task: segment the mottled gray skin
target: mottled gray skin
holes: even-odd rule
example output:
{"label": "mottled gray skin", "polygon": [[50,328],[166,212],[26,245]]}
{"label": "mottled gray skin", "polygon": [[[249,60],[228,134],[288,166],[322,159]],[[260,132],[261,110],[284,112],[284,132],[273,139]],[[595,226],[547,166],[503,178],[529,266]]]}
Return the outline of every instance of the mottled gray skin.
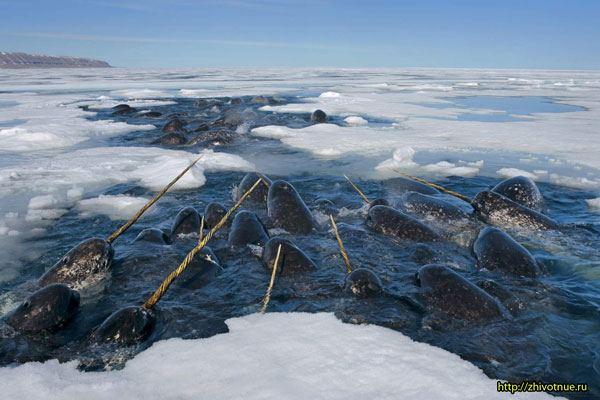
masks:
{"label": "mottled gray skin", "polygon": [[195,138],[191,139],[188,143],[188,145],[199,145],[203,147],[207,147],[226,144],[232,142],[235,138],[235,133],[231,131],[227,130],[217,130],[213,131],[207,132]]}
{"label": "mottled gray skin", "polygon": [[552,219],[536,211],[519,204],[500,194],[490,191],[482,191],[475,196],[471,203],[477,214],[490,224],[505,227],[516,227],[528,229],[538,229],[542,230],[553,229],[558,229],[559,225]]}
{"label": "mottled gray skin", "polygon": [[2,320],[19,332],[33,332],[58,329],[71,319],[77,313],[80,302],[80,297],[77,291],[72,290],[64,284],[52,284],[37,291],[27,298],[15,309],[4,316]]}
{"label": "mottled gray skin", "polygon": [[116,110],[112,113],[112,116],[118,116],[131,114],[137,111],[136,109],[126,104],[122,104],[114,107],[112,108]]}
{"label": "mottled gray skin", "polygon": [[384,186],[386,186],[388,190],[399,194],[404,193],[410,191],[416,192],[427,195],[434,195],[441,193],[439,191],[429,186],[417,181],[408,178],[402,177],[396,177],[383,181]]}
{"label": "mottled gray skin", "polygon": [[455,205],[441,199],[415,192],[410,191],[405,193],[402,197],[402,206],[405,212],[425,218],[429,217],[437,220],[446,221],[468,221],[471,216]]}
{"label": "mottled gray skin", "polygon": [[323,123],[327,122],[328,116],[327,118],[327,114],[323,111],[319,109],[316,109],[311,115],[311,122],[316,123]]}
{"label": "mottled gray skin", "polygon": [[365,268],[359,268],[352,271],[346,278],[344,286],[344,290],[360,298],[370,298],[380,296],[383,292],[382,283],[378,276],[371,271]]}
{"label": "mottled gray skin", "polygon": [[[210,229],[217,225],[220,220],[224,217],[228,210],[221,204],[216,202],[211,202],[206,206],[204,211],[205,223],[206,227]],[[228,219],[225,224],[227,226],[231,226],[232,220]]]}
{"label": "mottled gray skin", "polygon": [[212,281],[221,267],[218,259],[210,247],[206,246],[195,255],[192,261],[188,266],[174,282],[177,286],[186,288],[192,290],[198,289],[205,286]]}
{"label": "mottled gray skin", "polygon": [[148,111],[150,112],[145,112],[139,115],[142,117],[149,118],[158,118],[162,116],[162,113],[155,111]]}
{"label": "mottled gray skin", "polygon": [[255,214],[249,211],[241,211],[236,214],[231,227],[228,239],[228,246],[244,246],[248,244],[263,246],[266,244],[269,238],[263,225]]}
{"label": "mottled gray skin", "polygon": [[257,96],[256,96],[251,99],[251,103],[262,104],[268,104],[268,99],[263,96],[259,96],[261,95]]}
{"label": "mottled gray skin", "polygon": [[367,227],[377,232],[388,235],[394,236],[398,238],[418,242],[422,242],[441,241],[440,236],[422,223],[416,219],[390,207],[386,206],[374,206],[369,211],[366,222]]}
{"label": "mottled gray skin", "polygon": [[38,282],[39,286],[43,287],[55,283],[61,283],[66,285],[73,289],[78,290],[95,285],[104,279],[109,271],[113,260],[114,251],[111,245],[106,240],[98,238],[90,238],[80,243],[63,256],[57,263],[42,275]]}
{"label": "mottled gray skin", "polygon": [[492,280],[486,279],[481,281],[477,282],[477,286],[484,290],[493,297],[498,299],[505,308],[513,315],[517,315],[523,306],[522,302],[515,296],[506,288],[500,284]]}
{"label": "mottled gray skin", "polygon": [[250,195],[246,198],[245,203],[248,204],[258,204],[264,206],[266,206],[268,195],[269,187],[273,182],[265,175],[252,172],[245,175],[238,187],[234,197],[234,201],[238,201],[244,193],[248,191],[255,183],[261,176],[263,180],[267,182],[268,186],[263,182],[260,182]]}
{"label": "mottled gray skin", "polygon": [[156,140],[152,142],[152,144],[175,145],[182,145],[187,143],[187,139],[183,134],[175,132],[173,132],[161,137]]}
{"label": "mottled gray skin", "polygon": [[473,246],[473,251],[477,260],[477,268],[506,273],[512,275],[522,277],[535,277],[541,274],[537,263],[531,254],[521,245],[500,229],[493,227],[485,227],[479,234]]}
{"label": "mottled gray skin", "polygon": [[422,289],[423,294],[431,305],[446,312],[454,317],[469,320],[478,320],[498,318],[508,314],[499,301],[492,297],[486,292],[449,268],[438,264],[429,264],[418,269],[417,276],[417,283]]}
{"label": "mottled gray skin", "polygon": [[543,197],[537,185],[529,178],[522,176],[517,176],[506,180],[505,180],[496,185],[492,190],[493,191],[502,195],[520,204],[537,211],[541,211],[543,204]]}
{"label": "mottled gray skin", "polygon": [[268,215],[273,226],[279,228],[283,229],[291,233],[299,233],[306,234],[311,232],[316,229],[317,225],[311,212],[303,201],[294,187],[289,183],[283,180],[279,180],[272,183],[269,189],[267,203]]}
{"label": "mottled gray skin", "polygon": [[170,240],[167,234],[165,234],[162,230],[155,228],[146,228],[140,232],[134,240],[134,242],[146,242],[153,243],[161,245],[166,245],[170,244]]}
{"label": "mottled gray skin", "polygon": [[278,273],[285,274],[291,274],[311,272],[317,269],[317,267],[313,260],[294,244],[290,240],[279,238],[271,238],[266,244],[263,252],[262,263],[267,269],[272,270],[274,265],[279,245],[281,245],[281,250],[277,269]]}
{"label": "mottled gray skin", "polygon": [[322,212],[327,215],[337,214],[338,213],[338,209],[337,208],[333,202],[327,199],[323,198],[319,198],[314,201],[314,205],[313,209],[315,209]]}
{"label": "mottled gray skin", "polygon": [[236,110],[229,110],[225,112],[224,119],[224,123],[225,125],[234,126],[240,125],[243,121],[243,117],[242,113]]}
{"label": "mottled gray skin", "polygon": [[182,131],[185,124],[184,122],[177,118],[170,120],[162,129],[163,132],[167,133],[171,133],[175,132]]}
{"label": "mottled gray skin", "polygon": [[385,199],[381,198],[377,198],[369,203],[369,209],[378,205],[387,206],[391,206],[389,202]]}
{"label": "mottled gray skin", "polygon": [[173,241],[177,239],[178,235],[182,234],[185,235],[193,233],[200,234],[201,217],[194,207],[186,207],[179,212],[176,217],[171,228],[170,240]]}
{"label": "mottled gray skin", "polygon": [[112,314],[98,327],[94,333],[94,338],[97,343],[115,343],[121,345],[132,345],[141,342],[151,334],[155,323],[154,318],[148,310],[138,306],[129,306],[119,310]]}

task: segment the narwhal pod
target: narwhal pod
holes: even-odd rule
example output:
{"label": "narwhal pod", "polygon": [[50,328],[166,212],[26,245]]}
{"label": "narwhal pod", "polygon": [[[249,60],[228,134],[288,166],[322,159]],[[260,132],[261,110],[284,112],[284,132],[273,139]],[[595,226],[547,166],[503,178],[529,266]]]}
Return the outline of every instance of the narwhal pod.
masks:
{"label": "narwhal pod", "polygon": [[277,180],[271,184],[268,193],[268,198],[267,202],[268,210],[268,215],[274,227],[283,229],[291,233],[301,233],[306,234],[311,232],[316,229],[317,225],[313,215],[299,195],[295,188],[288,182],[281,180]]}
{"label": "narwhal pod", "polygon": [[344,291],[350,293],[359,298],[366,298],[377,297],[383,293],[382,283],[379,277],[369,269],[363,268],[357,268],[347,275],[344,284]]}
{"label": "narwhal pod", "polygon": [[66,323],[77,313],[80,302],[80,297],[77,291],[72,290],[64,284],[51,284],[35,292],[23,301],[18,307],[2,317],[3,321],[18,331],[25,332],[34,332],[57,329],[61,327]]}
{"label": "narwhal pod", "polygon": [[194,207],[186,207],[179,211],[175,217],[175,220],[171,226],[171,235],[170,237],[171,241],[177,240],[179,235],[188,235],[192,233],[200,234],[200,220],[202,219]]}
{"label": "narwhal pod", "polygon": [[529,178],[522,176],[517,176],[498,183],[492,190],[492,191],[500,194],[520,204],[537,211],[541,211],[543,204],[543,197],[537,185]]}
{"label": "narwhal pod", "polygon": [[482,191],[475,196],[471,203],[477,214],[490,224],[505,227],[516,227],[528,229],[539,229],[543,230],[556,229],[559,227],[558,223],[552,219],[536,211],[522,205],[498,193],[491,191]]}
{"label": "narwhal pod", "polygon": [[95,331],[92,336],[95,342],[100,343],[115,343],[121,345],[132,345],[140,342],[147,338],[152,332],[155,324],[155,319],[151,312],[142,307],[136,306],[128,306],[117,311],[110,315]]}
{"label": "narwhal pod", "polygon": [[97,238],[91,238],[85,240],[66,253],[62,258],[40,277],[38,284],[42,287],[55,283],[61,283],[78,290],[96,285],[106,277],[110,269],[113,259],[114,251],[110,243],[103,239]]}
{"label": "narwhal pod", "polygon": [[437,220],[448,221],[469,221],[470,215],[457,206],[441,199],[415,192],[409,191],[402,196],[402,207],[405,212],[423,217],[430,217]]}
{"label": "narwhal pod", "polygon": [[366,224],[367,227],[377,232],[403,239],[419,242],[440,241],[440,236],[422,223],[416,219],[390,207],[386,206],[375,206],[370,209],[367,217]]}
{"label": "narwhal pod", "polygon": [[493,227],[485,227],[479,234],[473,245],[473,251],[477,260],[477,268],[506,273],[511,275],[523,277],[535,277],[540,274],[540,270],[536,261],[530,253],[521,245],[500,229]]}
{"label": "narwhal pod", "polygon": [[256,215],[249,211],[240,211],[235,216],[228,237],[228,246],[244,246],[248,244],[263,246],[266,244],[269,239],[268,235],[263,225]]}
{"label": "narwhal pod", "polygon": [[282,274],[292,274],[310,272],[316,270],[317,267],[313,260],[294,244],[290,240],[274,237],[269,240],[266,244],[263,252],[262,261],[263,265],[270,270],[273,269],[279,245],[281,245],[281,249],[278,264],[278,271]]}
{"label": "narwhal pod", "polygon": [[437,264],[431,264],[419,268],[416,278],[424,296],[431,305],[457,318],[473,320],[491,319],[509,315],[499,301],[480,288],[446,266]]}
{"label": "narwhal pod", "polygon": [[245,203],[266,206],[269,188],[272,182],[269,178],[262,174],[259,174],[255,172],[252,172],[245,175],[234,194],[234,200],[237,201],[254,185],[258,178],[262,178],[262,180],[249,196],[246,198]]}

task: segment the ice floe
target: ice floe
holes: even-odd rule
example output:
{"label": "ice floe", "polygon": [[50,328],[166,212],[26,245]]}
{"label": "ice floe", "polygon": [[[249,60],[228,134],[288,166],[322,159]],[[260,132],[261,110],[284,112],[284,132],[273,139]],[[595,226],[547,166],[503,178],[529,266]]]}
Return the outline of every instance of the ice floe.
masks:
{"label": "ice floe", "polygon": [[268,399],[275,398],[298,399],[353,399],[366,398],[389,399],[462,399],[557,398],[545,393],[502,393],[497,391],[497,380],[488,378],[475,366],[448,351],[415,341],[395,331],[372,325],[352,325],[342,323],[331,314],[274,313],[265,315],[255,314],[226,321],[230,332],[205,339],[190,340],[174,339],[158,342],[128,362],[125,368],[117,371],[85,373],[76,369],[77,361],[61,364],[55,360],[44,363],[28,363],[17,367],[0,369],[0,392],[7,398],[31,399],[50,398],[78,400],[152,398],[187,399]]}

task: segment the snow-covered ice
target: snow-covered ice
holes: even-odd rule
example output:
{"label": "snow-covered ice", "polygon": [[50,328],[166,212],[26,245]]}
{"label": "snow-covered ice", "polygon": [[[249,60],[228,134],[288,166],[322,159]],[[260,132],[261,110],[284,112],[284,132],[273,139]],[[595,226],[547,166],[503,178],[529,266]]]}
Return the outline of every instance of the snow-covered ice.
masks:
{"label": "snow-covered ice", "polygon": [[61,364],[54,360],[43,363],[29,363],[13,368],[0,368],[0,392],[6,398],[80,400],[109,399],[275,399],[456,399],[557,398],[545,393],[497,393],[497,380],[486,377],[481,370],[454,354],[427,344],[416,342],[405,336],[389,329],[372,325],[353,325],[341,323],[333,314],[268,313],[251,315],[226,321],[231,332],[206,339],[187,340],[174,339],[158,342],[129,362],[122,371],[84,373],[76,370],[77,361]]}
{"label": "snow-covered ice", "polygon": [[[113,220],[127,220],[135,215],[137,211],[141,209],[150,199],[142,197],[137,197],[125,195],[101,195],[97,197],[78,201],[77,208],[83,217],[96,214],[102,214],[106,215]],[[152,205],[145,213],[142,217],[150,215],[155,211],[156,205]]]}

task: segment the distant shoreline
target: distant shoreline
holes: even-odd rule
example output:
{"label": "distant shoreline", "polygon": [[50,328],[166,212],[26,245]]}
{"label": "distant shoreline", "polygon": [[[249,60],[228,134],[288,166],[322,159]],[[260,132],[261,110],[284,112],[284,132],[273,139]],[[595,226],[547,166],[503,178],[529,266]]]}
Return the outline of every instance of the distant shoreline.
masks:
{"label": "distant shoreline", "polygon": [[49,68],[113,68],[107,62],[88,58],[83,58],[63,56],[34,55],[23,53],[14,53],[0,52],[0,69],[26,69]]}

